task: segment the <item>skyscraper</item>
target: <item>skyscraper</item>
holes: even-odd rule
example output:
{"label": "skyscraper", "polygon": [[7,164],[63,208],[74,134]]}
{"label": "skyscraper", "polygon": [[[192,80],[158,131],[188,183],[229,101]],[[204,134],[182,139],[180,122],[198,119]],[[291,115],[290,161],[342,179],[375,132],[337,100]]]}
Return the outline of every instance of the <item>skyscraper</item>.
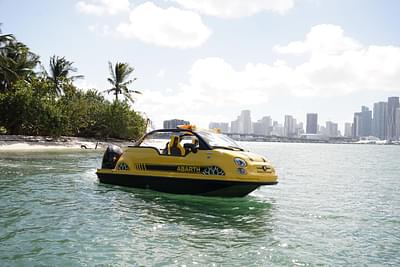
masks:
{"label": "skyscraper", "polygon": [[387,111],[387,129],[386,136],[388,140],[394,140],[396,136],[396,110],[399,106],[399,97],[390,97],[388,98]]}
{"label": "skyscraper", "polygon": [[267,135],[265,136],[271,135],[272,127],[272,122],[271,117],[267,116],[264,116],[264,117],[256,122],[253,123],[253,133],[259,135]]}
{"label": "skyscraper", "polygon": [[242,133],[247,134],[252,133],[252,123],[251,119],[250,110],[242,110],[239,119],[239,132]]}
{"label": "skyscraper", "polygon": [[338,124],[330,121],[327,121],[326,124],[326,135],[330,137],[337,137],[338,135]]}
{"label": "skyscraper", "polygon": [[368,107],[364,106],[362,106],[361,110],[363,111],[354,113],[353,130],[353,136],[356,137],[363,137],[370,136],[371,134],[372,116],[372,112]]}
{"label": "skyscraper", "polygon": [[381,139],[385,139],[387,135],[386,136],[387,126],[387,102],[376,102],[378,103],[374,103],[373,113],[372,134],[372,135],[377,137]]}
{"label": "skyscraper", "polygon": [[236,120],[231,122],[231,133],[242,133],[247,134],[252,133],[252,125],[250,113],[250,110],[243,110]]}
{"label": "skyscraper", "polygon": [[400,140],[400,107],[396,109],[395,117],[396,127],[396,140]]}
{"label": "skyscraper", "polygon": [[347,137],[351,137],[353,136],[352,129],[352,123],[346,122],[344,126],[344,136]]}
{"label": "skyscraper", "polygon": [[292,137],[296,135],[296,128],[297,124],[296,119],[295,119],[290,115],[285,115],[284,128],[284,135],[288,137]]}
{"label": "skyscraper", "polygon": [[362,116],[361,112],[358,112],[354,113],[354,116],[352,129],[353,133],[353,137],[359,137],[361,136],[361,132],[362,126],[361,128],[362,120]]}
{"label": "skyscraper", "polygon": [[361,136],[370,136],[371,134],[372,116],[372,111],[367,107],[362,105],[361,110],[362,121],[361,126]]}
{"label": "skyscraper", "polygon": [[306,133],[309,134],[317,134],[318,128],[318,114],[316,113],[307,113],[307,118]]}
{"label": "skyscraper", "polygon": [[230,132],[233,133],[239,133],[239,116],[237,119],[231,122]]}
{"label": "skyscraper", "polygon": [[261,122],[263,126],[263,130],[266,132],[264,134],[268,136],[269,135],[271,135],[272,129],[272,120],[270,116],[264,116],[263,118],[262,116]]}

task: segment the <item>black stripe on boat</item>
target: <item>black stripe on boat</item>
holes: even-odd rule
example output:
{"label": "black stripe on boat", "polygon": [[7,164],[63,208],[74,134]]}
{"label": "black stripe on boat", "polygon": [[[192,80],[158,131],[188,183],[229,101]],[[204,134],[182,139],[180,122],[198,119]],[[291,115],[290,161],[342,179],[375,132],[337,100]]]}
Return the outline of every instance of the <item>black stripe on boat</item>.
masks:
{"label": "black stripe on boat", "polygon": [[185,194],[228,197],[241,197],[250,193],[262,185],[272,185],[278,182],[249,182],[229,181],[209,180],[182,178],[177,178],[153,176],[131,175],[124,174],[102,173],[97,173],[99,179],[102,183],[148,189],[162,192],[180,194]]}

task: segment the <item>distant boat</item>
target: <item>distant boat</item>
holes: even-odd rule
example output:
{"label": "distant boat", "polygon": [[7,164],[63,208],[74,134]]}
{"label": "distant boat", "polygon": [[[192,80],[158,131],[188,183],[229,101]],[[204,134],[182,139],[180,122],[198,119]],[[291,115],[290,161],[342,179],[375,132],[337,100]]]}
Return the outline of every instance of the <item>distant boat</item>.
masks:
{"label": "distant boat", "polygon": [[354,143],[356,144],[376,144],[377,141],[375,140],[360,140],[356,142]]}

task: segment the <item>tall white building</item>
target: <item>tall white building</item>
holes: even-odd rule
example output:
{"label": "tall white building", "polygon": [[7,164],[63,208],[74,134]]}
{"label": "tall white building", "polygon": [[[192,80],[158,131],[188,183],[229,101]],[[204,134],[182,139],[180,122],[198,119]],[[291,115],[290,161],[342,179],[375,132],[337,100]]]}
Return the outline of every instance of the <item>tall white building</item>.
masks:
{"label": "tall white building", "polygon": [[388,98],[387,115],[387,129],[386,136],[387,134],[387,139],[390,140],[396,139],[396,109],[400,107],[399,101],[399,97],[390,97]]}
{"label": "tall white building", "polygon": [[253,133],[259,135],[263,135],[267,136],[271,135],[272,129],[272,121],[271,117],[267,116],[264,116],[264,117],[256,122],[253,123]]}
{"label": "tall white building", "polygon": [[232,121],[231,122],[230,132],[233,133],[239,133],[239,116],[236,120]]}
{"label": "tall white building", "polygon": [[330,137],[337,137],[338,135],[338,124],[330,121],[327,121],[326,124],[325,134]]}
{"label": "tall white building", "polygon": [[396,109],[395,117],[396,127],[396,139],[399,140],[400,140],[400,107]]}
{"label": "tall white building", "polygon": [[252,133],[252,123],[251,119],[250,110],[243,110],[240,115],[239,118],[239,132],[241,133],[248,134]]}
{"label": "tall white building", "polygon": [[386,138],[387,134],[386,135],[387,129],[387,119],[388,103],[386,102],[376,102],[378,103],[374,103],[373,113],[372,128],[372,133],[375,137],[379,137],[382,140]]}
{"label": "tall white building", "polygon": [[352,123],[346,122],[344,126],[344,136],[347,137],[351,137],[353,136]]}
{"label": "tall white building", "polygon": [[295,119],[290,115],[285,115],[284,128],[284,136],[291,137],[295,136],[297,135],[296,131],[297,129],[297,123],[296,119]]}
{"label": "tall white building", "polygon": [[231,133],[251,134],[252,132],[252,123],[251,119],[250,110],[243,110],[236,120],[231,122]]}

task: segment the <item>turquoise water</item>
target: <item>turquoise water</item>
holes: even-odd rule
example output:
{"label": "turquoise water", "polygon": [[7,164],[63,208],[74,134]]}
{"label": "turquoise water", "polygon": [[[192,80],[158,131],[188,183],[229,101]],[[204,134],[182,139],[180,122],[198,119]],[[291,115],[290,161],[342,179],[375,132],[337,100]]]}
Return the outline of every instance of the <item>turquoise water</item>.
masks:
{"label": "turquoise water", "polygon": [[0,152],[0,266],[92,266],[96,265],[113,266],[283,266],[400,266],[400,146],[255,143],[243,143],[249,150],[265,155],[275,164],[281,182],[276,186],[263,187],[245,198],[227,199],[172,195],[143,190],[99,184],[94,171],[100,164],[102,153],[93,151],[24,153],[10,153]]}

